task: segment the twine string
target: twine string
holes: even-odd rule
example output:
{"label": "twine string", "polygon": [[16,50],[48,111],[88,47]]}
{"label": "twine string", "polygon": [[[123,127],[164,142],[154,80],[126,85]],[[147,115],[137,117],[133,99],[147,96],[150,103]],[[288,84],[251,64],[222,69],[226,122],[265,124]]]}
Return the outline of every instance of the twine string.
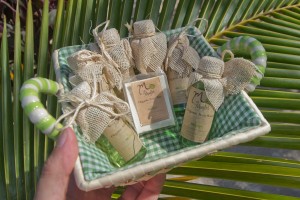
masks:
{"label": "twine string", "polygon": [[[127,28],[127,29],[129,33],[129,34],[128,38],[141,39],[154,36],[156,35],[156,32],[151,33],[147,33],[135,34],[134,31],[133,24],[131,24],[127,23],[123,25]],[[154,25],[155,29],[160,33],[162,33],[162,32],[158,27]]]}
{"label": "twine string", "polygon": [[229,59],[233,59],[234,58],[234,54],[232,53],[233,52],[227,49],[223,51],[221,55],[222,60],[224,61],[225,55],[228,54],[229,54],[231,58]]}
{"label": "twine string", "polygon": [[[187,44],[183,43],[182,43],[181,39],[186,36],[190,36],[195,37],[197,36],[193,36],[187,33],[188,29],[192,26],[198,21],[202,21],[202,19],[205,23],[205,28],[204,33],[206,30],[208,25],[208,21],[204,18],[198,18],[194,20],[186,26],[183,29],[174,40],[172,44],[168,49],[167,55],[165,61],[165,71],[167,71],[169,64],[169,59],[172,55],[174,50],[178,44],[183,44],[183,50],[185,50],[188,46]],[[203,34],[201,31],[201,35]]]}
{"label": "twine string", "polygon": [[[96,88],[96,78],[94,74],[93,75],[93,88],[91,98],[87,99],[83,99],[79,97],[72,95],[67,95],[63,97],[62,98],[59,102],[71,102],[77,104],[78,104],[78,106],[70,111],[60,116],[57,120],[54,127],[58,128],[57,125],[60,121],[70,116],[71,116],[70,121],[69,119],[68,123],[62,128],[58,130],[63,130],[72,125],[75,121],[78,115],[78,114],[83,108],[92,106],[98,108],[102,111],[113,117],[113,119],[124,116],[124,115],[128,114],[129,110],[129,105],[125,102],[121,100],[115,99],[117,98],[113,95],[109,93],[104,92],[105,96],[109,97],[109,99],[114,99],[114,101],[108,102],[96,102],[94,101],[99,94],[97,93]],[[123,111],[118,110],[120,109],[106,109],[109,108],[119,108],[117,107],[127,108]],[[116,110],[117,112],[114,111]]]}
{"label": "twine string", "polygon": [[[95,27],[95,29],[93,31],[93,35],[97,42],[101,50],[102,55],[104,56],[109,63],[111,63],[114,68],[121,77],[122,71],[121,73],[120,67],[112,58],[108,52],[107,50],[108,50],[113,47],[117,45],[118,44],[113,44],[105,45],[103,41],[103,36],[99,36],[98,33],[99,28],[105,25],[102,31],[103,32],[107,30],[110,20],[108,20]],[[118,89],[122,89],[122,84],[120,83],[116,85],[118,85]]]}
{"label": "twine string", "polygon": [[133,37],[135,39],[141,39],[154,36],[156,33],[154,32],[152,33],[147,33],[135,34],[134,32]]}
{"label": "twine string", "polygon": [[208,72],[204,71],[199,68],[198,67],[197,72],[198,72],[204,77],[202,78],[209,79],[221,79],[222,77],[222,75]]}
{"label": "twine string", "polygon": [[[194,26],[196,22],[201,21],[199,22],[204,21],[205,23],[205,27],[203,33],[201,30],[200,34],[201,33],[200,35],[204,35],[202,34],[205,33],[207,29],[208,25],[208,20],[204,18],[196,18],[196,19],[186,25],[179,35],[179,37],[183,34],[185,34],[189,36],[191,36],[187,34],[187,30],[190,28],[192,27],[190,26]],[[193,37],[195,37],[194,35]]]}

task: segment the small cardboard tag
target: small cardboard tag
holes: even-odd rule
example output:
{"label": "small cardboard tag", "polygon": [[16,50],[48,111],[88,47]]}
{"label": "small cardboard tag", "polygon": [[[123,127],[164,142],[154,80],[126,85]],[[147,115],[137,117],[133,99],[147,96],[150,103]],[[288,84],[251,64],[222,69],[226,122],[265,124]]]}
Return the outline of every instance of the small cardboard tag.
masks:
{"label": "small cardboard tag", "polygon": [[136,108],[140,121],[141,126],[149,125],[153,123],[168,119],[169,117],[168,111],[166,105],[166,100],[165,100],[161,84],[159,76],[152,78],[146,79],[139,81],[134,82],[131,86],[133,97]]}

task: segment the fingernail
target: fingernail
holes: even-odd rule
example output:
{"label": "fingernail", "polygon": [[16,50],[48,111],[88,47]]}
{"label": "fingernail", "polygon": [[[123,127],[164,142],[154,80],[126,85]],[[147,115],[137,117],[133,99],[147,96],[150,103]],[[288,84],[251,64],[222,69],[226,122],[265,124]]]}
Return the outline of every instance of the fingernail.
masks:
{"label": "fingernail", "polygon": [[69,131],[70,133],[70,128],[68,128],[64,130],[59,137],[56,144],[57,147],[62,147],[65,143],[68,137]]}

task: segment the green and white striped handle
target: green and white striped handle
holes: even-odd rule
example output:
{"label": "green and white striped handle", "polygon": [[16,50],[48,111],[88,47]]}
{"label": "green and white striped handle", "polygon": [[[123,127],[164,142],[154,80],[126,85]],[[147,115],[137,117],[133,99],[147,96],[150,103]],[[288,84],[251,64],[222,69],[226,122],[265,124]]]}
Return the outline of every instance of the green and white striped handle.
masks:
{"label": "green and white striped handle", "polygon": [[39,97],[40,93],[52,94],[53,95],[57,94],[59,88],[59,84],[53,81],[43,78],[33,78],[24,82],[20,90],[20,100],[25,113],[29,118],[32,123],[35,124],[38,129],[52,139],[56,139],[60,132],[60,129],[63,128],[63,125],[59,123],[56,123],[56,119],[50,115],[41,102]]}
{"label": "green and white striped handle", "polygon": [[242,51],[248,53],[250,53],[251,59],[251,61],[255,64],[257,73],[256,74],[251,80],[251,82],[245,89],[250,92],[255,90],[255,87],[260,84],[261,79],[262,79],[265,72],[267,59],[266,52],[264,48],[260,42],[254,38],[247,36],[239,36],[241,37],[236,37],[228,41],[220,47],[218,48],[217,52],[220,57],[221,57],[222,52],[225,50],[230,50],[234,51],[235,50]]}

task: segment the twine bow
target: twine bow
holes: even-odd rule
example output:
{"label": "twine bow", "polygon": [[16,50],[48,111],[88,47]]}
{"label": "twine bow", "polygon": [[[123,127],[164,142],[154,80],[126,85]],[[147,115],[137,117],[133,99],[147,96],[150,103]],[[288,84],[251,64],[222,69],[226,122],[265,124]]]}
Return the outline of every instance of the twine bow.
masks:
{"label": "twine bow", "polygon": [[225,53],[230,53],[232,59],[224,63],[224,61],[217,58],[206,56],[201,59],[199,66],[196,71],[191,74],[189,81],[190,86],[194,84],[199,81],[203,82],[206,95],[209,101],[216,111],[220,107],[224,100],[225,96],[232,94],[236,94],[243,90],[250,81],[255,74],[255,65],[251,62],[242,58],[234,58],[232,52],[228,51],[224,51],[222,55],[223,60]]}
{"label": "twine bow", "polygon": [[[185,33],[182,34],[170,41],[171,45],[168,49],[167,55],[165,61],[165,71],[167,71],[169,66],[172,70],[175,70],[182,78],[185,74],[185,77],[189,75],[193,68],[196,69],[198,65],[200,58],[196,50],[189,46],[189,41]],[[169,61],[173,58],[171,56],[178,56],[173,54],[176,48],[181,49],[179,50],[183,53],[180,54],[180,59],[185,62],[181,64],[179,64],[177,60],[179,58],[174,58],[172,59],[175,59],[173,63]]]}
{"label": "twine bow", "polygon": [[135,39],[143,39],[154,36],[156,34],[155,30],[155,26],[152,20],[142,20],[144,21],[139,21],[134,23],[133,27],[133,32],[132,32],[134,40]]}
{"label": "twine bow", "polygon": [[[108,92],[103,92],[100,94],[97,93],[96,88],[96,79],[94,75],[94,85],[91,96],[90,98],[86,97],[89,96],[91,91],[90,90],[91,88],[87,82],[83,82],[79,85],[77,87],[81,87],[85,88],[86,95],[81,95],[81,97],[72,94],[72,91],[77,89],[76,86],[73,90],[60,98],[59,102],[66,102],[71,103],[76,106],[75,107],[75,108],[68,112],[60,116],[57,121],[56,124],[60,122],[61,120],[71,116],[70,120],[68,120],[68,122],[64,127],[63,129],[67,128],[73,124],[77,117],[79,112],[84,108],[92,106],[97,108],[111,116],[113,121],[116,118],[124,116],[130,112],[129,106],[126,102],[119,99],[113,95]],[[102,102],[96,101],[94,100],[100,95],[101,95],[113,101],[106,102]]]}
{"label": "twine bow", "polygon": [[[197,69],[199,62],[200,58],[197,52],[194,48],[190,47],[189,42],[188,36],[191,37],[196,37],[188,34],[188,29],[192,27],[197,21],[203,21],[205,22],[205,26],[204,33],[206,30],[208,22],[206,19],[202,18],[197,18],[186,26],[183,29],[180,33],[171,39],[169,43],[170,44],[165,61],[165,71],[167,71],[168,67],[169,67],[177,72],[180,76],[181,77],[183,77],[183,73],[185,72],[184,76],[188,76],[192,70],[192,68]],[[176,48],[180,49],[182,52],[181,57],[180,59],[185,62],[181,64],[177,63],[178,62],[178,58],[174,58],[176,63],[173,62],[173,64],[169,61],[172,57],[173,56],[177,57],[179,55],[173,55],[174,51]],[[202,31],[201,34],[202,36]]]}
{"label": "twine bow", "polygon": [[137,34],[133,33],[133,38],[135,39],[139,39],[151,37],[155,35],[155,32],[151,32],[153,33],[143,33]]}
{"label": "twine bow", "polygon": [[[100,75],[104,74],[112,87],[116,86],[119,89],[123,88],[122,87],[122,78],[119,69],[115,67],[112,67],[112,63],[107,62],[107,59],[106,59],[101,55],[91,51],[87,50],[82,50],[69,57],[68,60],[69,66],[71,67],[76,74],[80,76],[80,74],[84,74],[87,72],[83,69],[89,65],[92,65],[97,64],[100,62],[102,66],[102,68],[99,66],[96,71],[101,70],[101,74]],[[83,65],[82,69],[77,69],[82,65]],[[78,68],[74,68],[75,65]],[[93,74],[89,74],[89,76],[91,75]]]}
{"label": "twine bow", "polygon": [[[114,61],[108,52],[109,48],[111,48],[118,44],[117,43],[113,44],[105,44],[103,37],[103,31],[104,33],[106,31],[110,21],[108,20],[95,27],[96,28],[92,31],[93,33],[93,35],[97,43],[101,50],[102,55],[104,56],[109,63],[113,66],[117,73],[113,74],[116,76],[118,76],[119,79],[120,77],[120,81],[117,81],[115,82],[118,89],[121,90],[123,86],[122,83],[122,74],[120,70],[120,66]],[[98,33],[98,29],[104,25],[105,25],[102,31],[102,32]],[[121,42],[120,40],[119,42]]]}

